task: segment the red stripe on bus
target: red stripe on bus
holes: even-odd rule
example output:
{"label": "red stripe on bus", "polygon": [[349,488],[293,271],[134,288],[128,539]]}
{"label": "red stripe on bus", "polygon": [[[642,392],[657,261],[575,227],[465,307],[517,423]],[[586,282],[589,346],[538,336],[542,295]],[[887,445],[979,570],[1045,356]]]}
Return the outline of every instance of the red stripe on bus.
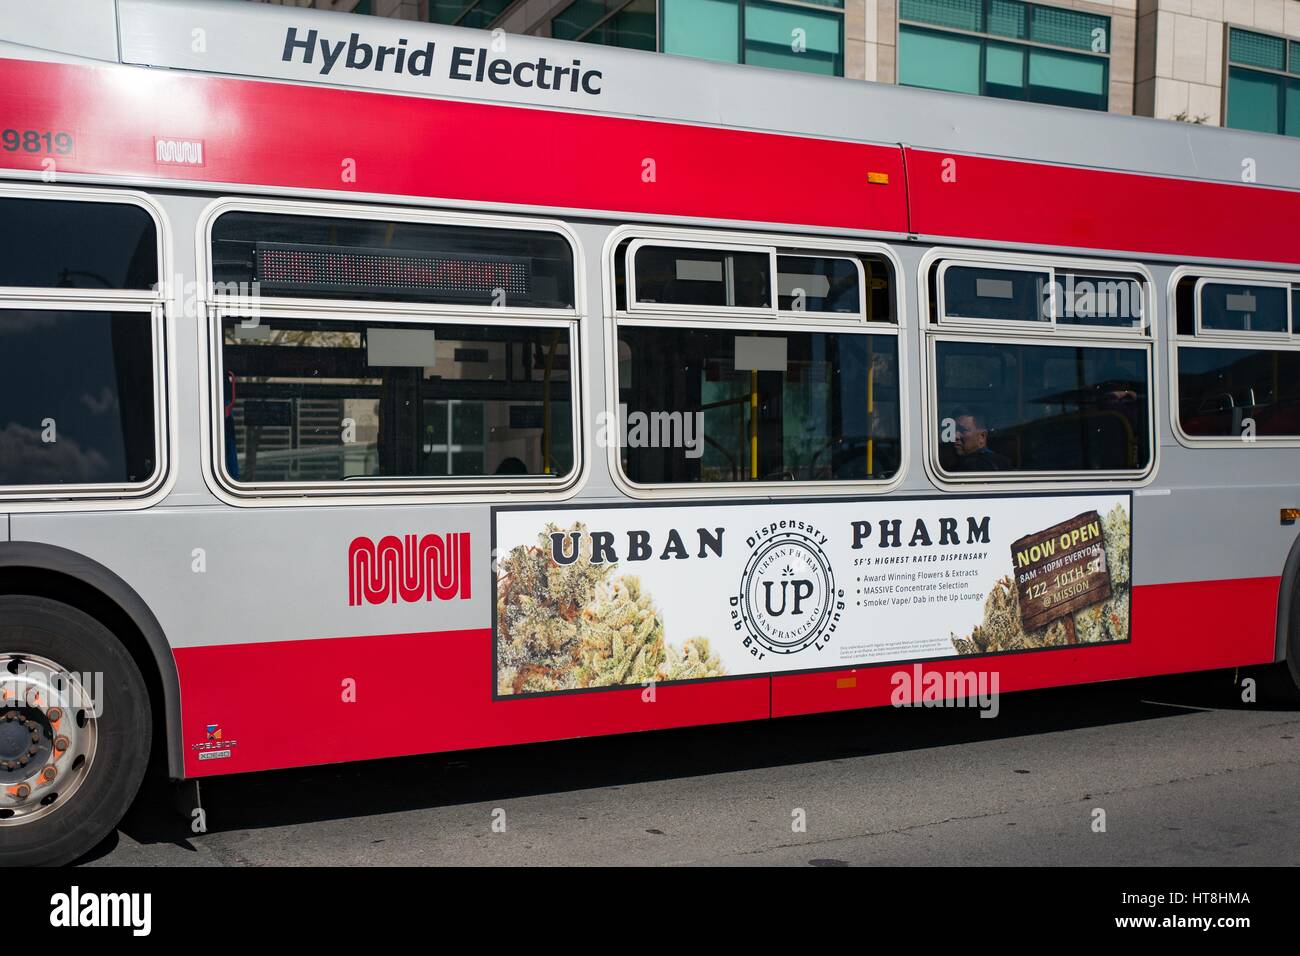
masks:
{"label": "red stripe on bus", "polygon": [[1300,193],[1256,186],[1206,182],[950,154],[908,148],[906,152],[912,232],[926,236],[997,240],[1047,246],[1062,246],[1208,258],[1300,263],[1300,247],[1293,224],[1300,215]]}
{"label": "red stripe on bus", "polygon": [[[893,664],[847,670],[659,686],[653,703],[644,702],[640,688],[493,701],[490,631],[486,628],[460,631],[181,648],[174,651],[180,678],[186,775],[203,776],[762,718],[889,704],[892,675],[912,664]],[[1273,660],[1278,577],[1239,580],[1143,586],[1134,589],[1131,615],[1135,637],[1126,644],[939,661],[922,665],[925,671],[997,670],[1001,692],[1262,663]]]}
{"label": "red stripe on bus", "polygon": [[[76,147],[69,156],[0,151],[0,166],[39,171],[50,157],[61,172],[404,196],[906,232],[906,208],[900,148],[652,121],[178,73],[125,66],[94,67],[0,59],[0,114],[7,128],[73,133]],[[202,146],[201,164],[156,160],[155,139]],[[888,173],[889,185],[868,185],[868,172]]]}
{"label": "red stripe on bus", "polygon": [[[974,658],[955,658],[923,665],[923,672],[997,671],[1000,692],[1006,692],[1195,671],[1264,664],[1274,660],[1279,578],[1260,578],[1139,586],[1132,591],[1130,618],[1132,639],[1129,643],[1052,650],[1041,653],[1016,653]],[[895,687],[891,676],[913,665],[901,664],[847,671],[786,675],[773,677],[772,716],[777,717],[890,704]],[[837,679],[852,673],[856,685],[837,686]]]}

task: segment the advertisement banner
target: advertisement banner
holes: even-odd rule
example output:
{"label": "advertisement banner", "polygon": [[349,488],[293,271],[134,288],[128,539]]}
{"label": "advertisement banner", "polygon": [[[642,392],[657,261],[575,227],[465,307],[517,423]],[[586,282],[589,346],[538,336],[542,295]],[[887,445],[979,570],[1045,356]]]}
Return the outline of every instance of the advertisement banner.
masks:
{"label": "advertisement banner", "polygon": [[1131,497],[1125,494],[859,500],[494,509],[495,601],[495,689],[498,697],[980,655],[1129,640]]}

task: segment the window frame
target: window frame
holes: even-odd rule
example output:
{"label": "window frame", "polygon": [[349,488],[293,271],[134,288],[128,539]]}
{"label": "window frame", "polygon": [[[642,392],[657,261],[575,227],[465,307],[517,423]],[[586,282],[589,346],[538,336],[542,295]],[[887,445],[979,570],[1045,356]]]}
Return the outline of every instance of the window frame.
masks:
{"label": "window frame", "polygon": [[[842,1],[838,7],[820,3],[815,0],[765,0],[774,6],[782,6],[827,14],[839,13],[839,36],[838,71],[828,75],[839,78],[845,78],[847,68],[847,42],[846,7]],[[745,62],[747,40],[745,26],[746,8],[750,0],[734,0],[737,8],[737,58],[733,65],[753,65]],[[695,56],[665,50],[666,18],[664,14],[664,0],[656,0],[656,52],[685,56]],[[815,76],[827,75],[804,70],[795,70],[782,67],[759,67],[769,69],[786,69],[791,72]],[[732,64],[730,60],[710,60],[710,62],[721,62]]]}
{"label": "window frame", "polygon": [[[731,497],[738,498],[775,498],[824,497],[848,493],[880,495],[898,488],[906,478],[910,457],[910,408],[908,383],[905,273],[899,255],[886,243],[828,237],[783,235],[627,224],[611,230],[606,239],[602,257],[602,282],[605,322],[605,415],[614,417],[619,406],[618,351],[620,327],[675,327],[709,329],[890,335],[897,341],[900,466],[889,479],[667,483],[648,484],[632,481],[623,470],[620,442],[605,441],[610,476],[615,486],[630,498],[645,500]],[[773,250],[774,257],[785,252],[840,258],[870,255],[886,260],[892,270],[894,322],[866,321],[865,269],[858,274],[864,283],[859,316],[778,310],[774,290],[773,307],[737,316],[736,311],[685,306],[687,315],[676,309],[650,311],[616,308],[616,263],[621,245],[628,240],[647,239],[651,245],[692,246],[714,249],[734,248],[738,251]],[[629,287],[626,303],[629,307],[634,301]],[[625,271],[632,263],[624,258]],[[775,260],[772,281],[776,285]]]}
{"label": "window frame", "polygon": [[[1186,348],[1233,349],[1259,351],[1300,351],[1300,333],[1249,332],[1230,330],[1200,330],[1199,280],[1223,281],[1242,280],[1255,284],[1288,285],[1294,292],[1288,299],[1288,311],[1294,321],[1294,293],[1300,290],[1300,272],[1222,268],[1184,265],[1172,269],[1167,288],[1169,311],[1168,361],[1170,370],[1169,413],[1172,431],[1177,441],[1186,448],[1300,448],[1300,436],[1274,436],[1256,435],[1249,443],[1238,436],[1192,436],[1183,429],[1181,422],[1180,376],[1179,349]],[[1193,295],[1194,323],[1192,335],[1179,334],[1177,292],[1180,282],[1192,277],[1198,278]]]}
{"label": "window frame", "polygon": [[0,309],[101,313],[112,312],[145,314],[150,320],[155,468],[145,481],[0,486],[0,505],[12,511],[84,510],[89,504],[105,510],[147,507],[164,497],[175,480],[171,451],[176,443],[175,400],[173,316],[176,310],[172,299],[169,226],[163,210],[152,198],[140,192],[110,189],[27,185],[15,183],[0,183],[0,198],[127,205],[143,209],[155,224],[155,250],[159,280],[158,287],[151,290],[85,289],[37,287],[0,287]]}
{"label": "window frame", "polygon": [[[1157,314],[1152,274],[1143,264],[1129,260],[1105,260],[1066,256],[1050,256],[950,247],[932,247],[921,258],[917,268],[919,310],[923,347],[920,376],[922,462],[928,478],[943,491],[997,490],[1092,489],[1099,487],[1139,488],[1153,483],[1159,469],[1159,366],[1155,359]],[[1000,343],[1012,345],[1055,345],[1078,348],[1121,348],[1146,351],[1148,464],[1136,470],[978,472],[966,476],[943,471],[938,462],[937,414],[939,407],[936,344],[941,341]],[[930,275],[949,259],[999,269],[1018,264],[1052,269],[1054,274],[1128,275],[1138,282],[1143,296],[1141,328],[1056,324],[1056,295],[1052,322],[1020,322],[1000,320],[971,320],[954,328],[952,321],[941,322],[929,290]]]}
{"label": "window frame", "polygon": [[1000,271],[1025,272],[1031,274],[1046,273],[1048,284],[1054,288],[1056,271],[1050,266],[1046,267],[1016,263],[993,265],[980,261],[966,261],[954,258],[941,261],[937,267],[935,279],[937,305],[935,323],[943,327],[959,329],[964,328],[982,330],[1004,328],[1027,330],[1038,330],[1055,327],[1057,310],[1054,291],[1052,315],[1048,319],[1031,321],[1027,320],[984,318],[947,315],[945,281],[947,273],[951,268],[982,269],[994,268]]}
{"label": "window frame", "polygon": [[[925,270],[935,268],[935,285],[936,311],[931,324],[941,328],[975,331],[1008,330],[1051,335],[1076,334],[1086,337],[1103,337],[1120,336],[1141,337],[1149,334],[1151,326],[1148,304],[1152,301],[1152,289],[1149,275],[1145,270],[1133,269],[1129,279],[1138,282],[1143,295],[1140,325],[1125,327],[1083,323],[1060,323],[1060,303],[1056,290],[1057,275],[1081,275],[1103,279],[1108,273],[1119,279],[1131,270],[1091,261],[1086,268],[1075,265],[1086,260],[1069,260],[1063,267],[1060,260],[1036,256],[1016,256],[1011,262],[991,261],[981,255],[975,258],[965,255],[942,259],[936,268],[932,263]],[[988,269],[1047,274],[1052,290],[1052,313],[1050,319],[1028,320],[947,316],[944,281],[947,272],[951,267]],[[1060,333],[1056,329],[1068,329],[1069,333]]]}
{"label": "window frame", "polygon": [[769,300],[774,304],[770,307],[724,306],[725,314],[738,318],[749,317],[770,317],[775,310],[777,299],[777,280],[775,264],[776,247],[736,246],[690,241],[666,243],[637,238],[630,243],[624,254],[625,262],[626,301],[627,311],[636,315],[647,314],[687,315],[707,311],[711,307],[672,303],[646,303],[637,301],[635,268],[636,254],[643,248],[682,248],[721,252],[766,253],[769,261]]}
{"label": "window frame", "polygon": [[[246,507],[327,506],[348,503],[365,504],[475,502],[501,503],[503,494],[521,502],[571,497],[585,483],[589,470],[585,423],[585,295],[582,247],[570,225],[558,220],[444,212],[418,208],[227,197],[213,201],[199,217],[196,233],[204,321],[202,366],[207,370],[201,456],[204,476],[214,494],[229,504]],[[573,459],[570,470],[557,476],[419,476],[331,482],[238,482],[225,471],[222,321],[252,310],[265,321],[279,319],[511,327],[568,328]],[[533,231],[556,234],[567,242],[572,254],[574,307],[560,309],[507,307],[344,299],[260,298],[214,294],[212,234],[216,222],[231,211]]]}
{"label": "window frame", "polygon": [[[1107,21],[1107,49],[1101,53],[1034,40],[1029,37],[1012,37],[989,32],[983,32],[907,18],[902,15],[901,8],[896,8],[894,35],[895,50],[900,49],[902,30],[926,31],[980,41],[979,58],[979,92],[966,94],[1013,102],[1022,102],[1040,105],[1056,105],[1039,100],[1002,97],[986,92],[988,51],[990,43],[1018,47],[1025,52],[1024,74],[1025,90],[1029,88],[1030,55],[1035,49],[1101,59],[1103,68],[1103,94],[1106,104],[1100,108],[1065,106],[1103,113],[1110,111],[1114,31],[1114,15],[1029,0],[1020,0],[1028,8],[1043,8],[1082,13],[1103,18]],[[1026,11],[1026,34],[1032,31],[1033,11]],[[981,16],[987,29],[988,0],[983,0]],[[932,87],[910,86],[915,89],[936,89]]]}
{"label": "window frame", "polygon": [[1194,337],[1233,339],[1239,337],[1255,341],[1290,341],[1293,337],[1291,333],[1293,317],[1292,300],[1293,294],[1300,285],[1300,277],[1291,282],[1279,281],[1275,279],[1251,280],[1241,283],[1264,288],[1281,288],[1286,290],[1286,331],[1278,332],[1260,330],[1256,331],[1206,328],[1203,323],[1202,293],[1207,285],[1232,285],[1222,278],[1199,275],[1195,284],[1193,293]]}
{"label": "window frame", "polygon": [[[622,255],[626,289],[626,313],[631,317],[654,316],[666,317],[707,314],[720,320],[743,321],[754,318],[805,322],[812,321],[856,327],[867,321],[866,296],[868,292],[866,272],[858,258],[852,255],[836,254],[835,249],[843,247],[843,243],[831,242],[827,247],[811,246],[809,251],[786,243],[763,245],[728,245],[729,240],[717,242],[695,241],[666,242],[638,237],[631,240]],[[769,297],[772,305],[768,307],[729,306],[715,307],[683,304],[638,302],[635,297],[635,253],[646,247],[701,249],[706,251],[764,253],[769,257],[770,281]],[[781,309],[779,305],[779,259],[783,256],[837,259],[854,263],[862,292],[857,313],[817,312]]]}
{"label": "window frame", "polygon": [[[1290,86],[1284,82],[1280,85],[1277,111],[1278,129],[1271,131],[1260,131],[1230,125],[1229,111],[1231,74],[1234,69],[1253,73],[1266,77],[1283,80],[1289,79],[1300,86],[1300,69],[1292,70],[1293,48],[1298,41],[1293,37],[1253,27],[1240,26],[1228,21],[1224,24],[1223,47],[1223,122],[1222,127],[1247,132],[1260,132],[1266,135],[1290,136],[1294,137],[1300,134],[1287,134],[1286,129],[1287,100],[1291,94]],[[1269,67],[1233,60],[1231,53],[1232,36],[1234,32],[1257,35],[1282,42],[1284,67],[1280,70]],[[1300,87],[1296,92],[1300,96]]]}

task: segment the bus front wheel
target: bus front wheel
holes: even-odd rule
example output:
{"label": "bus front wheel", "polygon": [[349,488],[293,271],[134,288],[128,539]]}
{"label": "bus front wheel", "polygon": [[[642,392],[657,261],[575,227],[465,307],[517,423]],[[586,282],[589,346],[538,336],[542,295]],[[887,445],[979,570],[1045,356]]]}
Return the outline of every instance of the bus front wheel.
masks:
{"label": "bus front wheel", "polygon": [[0,594],[0,865],[61,865],[75,860],[96,846],[121,820],[138,792],[148,764],[152,733],[149,694],[139,668],[123,644],[100,622],[74,607],[47,598]]}

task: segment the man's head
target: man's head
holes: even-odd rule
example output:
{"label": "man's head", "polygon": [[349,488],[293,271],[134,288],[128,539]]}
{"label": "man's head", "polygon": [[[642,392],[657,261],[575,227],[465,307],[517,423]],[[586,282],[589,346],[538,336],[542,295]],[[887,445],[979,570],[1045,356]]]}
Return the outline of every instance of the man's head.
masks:
{"label": "man's head", "polygon": [[976,454],[987,447],[988,439],[988,428],[983,416],[975,410],[962,408],[953,413],[955,429],[953,444],[954,449],[959,456]]}

